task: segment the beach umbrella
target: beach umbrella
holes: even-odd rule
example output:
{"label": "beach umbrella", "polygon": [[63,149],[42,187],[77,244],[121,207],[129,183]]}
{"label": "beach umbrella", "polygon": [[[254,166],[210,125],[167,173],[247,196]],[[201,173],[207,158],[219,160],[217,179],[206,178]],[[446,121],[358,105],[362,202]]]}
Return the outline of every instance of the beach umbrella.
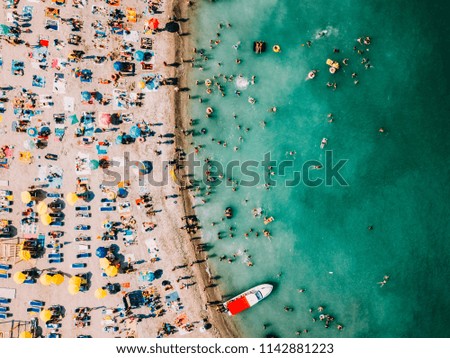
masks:
{"label": "beach umbrella", "polygon": [[140,89],[144,89],[146,86],[146,82],[142,81],[140,81],[139,84],[138,83]]}
{"label": "beach umbrella", "polygon": [[10,27],[6,25],[2,24],[0,24],[0,35],[9,35],[10,33]]}
{"label": "beach umbrella", "polygon": [[20,333],[19,338],[33,338],[33,336],[31,332],[27,331],[24,331]]}
{"label": "beach umbrella", "polygon": [[95,292],[94,294],[97,299],[101,299],[105,298],[108,294],[108,292],[102,288],[98,288]]}
{"label": "beach umbrella", "polygon": [[146,87],[151,90],[155,89],[156,85],[155,81],[154,80],[153,78],[152,80],[148,81]]}
{"label": "beach umbrella", "polygon": [[109,266],[105,269],[105,273],[110,277],[114,277],[117,276],[118,272],[118,268],[115,266],[111,265]]}
{"label": "beach umbrella", "polygon": [[148,24],[150,28],[150,29],[155,30],[158,28],[159,24],[159,23],[158,19],[154,18],[150,18],[152,19],[149,19]]}
{"label": "beach umbrella", "polygon": [[41,136],[48,136],[51,132],[50,128],[46,126],[45,126],[40,129],[39,134]]}
{"label": "beach umbrella", "polygon": [[37,136],[38,132],[36,128],[34,127],[29,128],[27,130],[27,134],[31,137],[33,138]]}
{"label": "beach umbrella", "polygon": [[19,258],[24,261],[27,261],[31,259],[31,254],[29,250],[20,250],[19,253]]}
{"label": "beach umbrella", "polygon": [[112,191],[108,191],[106,197],[107,195],[107,199],[110,200],[114,200],[116,197],[116,193]]}
{"label": "beach umbrella", "polygon": [[123,64],[121,62],[117,61],[116,61],[113,66],[114,70],[118,71],[122,71],[123,67]]}
{"label": "beach umbrella", "polygon": [[37,205],[36,210],[39,215],[44,215],[46,212],[47,214],[48,206],[45,202],[42,201]]}
{"label": "beach umbrella", "polygon": [[48,274],[44,274],[40,276],[39,280],[42,285],[47,286],[51,285],[52,281],[52,276]]}
{"label": "beach umbrella", "polygon": [[93,160],[95,159],[91,160],[90,159],[89,167],[91,167],[89,168],[93,170],[98,169],[99,165],[99,161],[97,160]]}
{"label": "beach umbrella", "polygon": [[141,134],[141,129],[137,126],[132,126],[130,129],[130,136],[133,138],[138,138]]}
{"label": "beach umbrella", "polygon": [[25,191],[21,193],[21,199],[24,204],[28,204],[32,199],[31,194],[27,191]]}
{"label": "beach umbrella", "polygon": [[69,284],[68,288],[68,292],[72,295],[76,295],[80,290],[80,285],[70,284]]}
{"label": "beach umbrella", "polygon": [[172,33],[178,32],[180,27],[179,28],[179,24],[176,22],[172,21],[167,23],[166,22],[165,30]]}
{"label": "beach umbrella", "polygon": [[143,61],[145,57],[145,53],[142,51],[139,50],[135,52],[134,57],[136,61]]}
{"label": "beach umbrella", "polygon": [[107,254],[107,249],[104,247],[98,247],[96,250],[96,256],[100,258],[105,258]]}
{"label": "beach umbrella", "polygon": [[105,269],[110,266],[110,262],[105,256],[104,258],[100,258],[99,263],[100,263],[100,267],[103,269]]}
{"label": "beach umbrella", "polygon": [[128,194],[127,190],[123,188],[119,188],[117,193],[118,197],[123,198],[125,198],[127,195]]}
{"label": "beach umbrella", "polygon": [[105,127],[109,126],[111,123],[111,115],[107,113],[101,113],[99,120],[99,124],[100,126]]}
{"label": "beach umbrella", "polygon": [[59,274],[55,274],[51,279],[51,283],[56,284],[54,285],[59,285],[63,283],[64,281],[64,277],[63,275],[58,273]]}
{"label": "beach umbrella", "polygon": [[40,312],[40,318],[45,322],[49,321],[52,317],[53,315],[51,311],[47,309],[44,309],[44,310]]}
{"label": "beach umbrella", "polygon": [[69,280],[69,285],[71,285],[80,286],[82,282],[82,278],[78,276],[72,276]]}
{"label": "beach umbrella", "polygon": [[69,192],[66,197],[67,202],[70,206],[74,206],[77,201],[78,201],[78,197],[77,194],[73,193],[74,192]]}
{"label": "beach umbrella", "polygon": [[29,140],[25,140],[23,143],[24,148],[28,150],[34,150],[36,146],[34,142],[35,141]]}
{"label": "beach umbrella", "polygon": [[103,98],[103,97],[102,93],[101,93],[97,91],[96,91],[94,95],[94,98],[98,101],[102,100]]}
{"label": "beach umbrella", "polygon": [[117,137],[115,143],[118,144],[122,144],[123,137],[124,136],[120,135],[118,136]]}
{"label": "beach umbrella", "polygon": [[81,92],[81,97],[83,101],[89,101],[91,98],[91,93],[88,91],[85,91]]}
{"label": "beach umbrella", "polygon": [[47,213],[48,214],[44,214],[40,216],[41,222],[44,226],[48,226],[52,221],[52,217]]}
{"label": "beach umbrella", "polygon": [[22,272],[19,271],[15,273],[13,277],[14,282],[18,284],[21,284],[26,280],[27,276],[27,275]]}

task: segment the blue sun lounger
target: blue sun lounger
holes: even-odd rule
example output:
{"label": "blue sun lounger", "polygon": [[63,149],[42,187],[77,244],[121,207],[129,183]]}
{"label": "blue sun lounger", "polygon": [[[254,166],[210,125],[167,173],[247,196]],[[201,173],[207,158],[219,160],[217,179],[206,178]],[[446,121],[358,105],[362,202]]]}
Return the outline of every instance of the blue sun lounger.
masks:
{"label": "blue sun lounger", "polygon": [[81,254],[77,254],[76,256],[78,259],[81,258],[89,258],[91,257],[91,253],[79,253]]}
{"label": "blue sun lounger", "polygon": [[41,308],[35,307],[29,307],[31,308],[27,308],[27,313],[37,313],[41,312]]}
{"label": "blue sun lounger", "polygon": [[11,265],[5,264],[0,264],[0,270],[7,270],[11,269]]}
{"label": "blue sun lounger", "polygon": [[27,279],[22,283],[27,284],[35,284],[36,282],[37,281],[33,278],[28,278],[30,279]]}
{"label": "blue sun lounger", "polygon": [[116,209],[116,207],[114,206],[110,206],[108,207],[100,207],[100,211],[115,211]]}
{"label": "blue sun lounger", "polygon": [[74,263],[70,266],[75,269],[79,269],[87,267],[87,264],[85,263]]}
{"label": "blue sun lounger", "polygon": [[8,298],[0,298],[0,304],[7,304],[11,302],[12,301]]}
{"label": "blue sun lounger", "polygon": [[10,277],[11,276],[7,273],[0,273],[0,279],[6,279]]}
{"label": "blue sun lounger", "polygon": [[43,307],[45,306],[45,302],[37,300],[33,300],[29,302],[29,305],[33,307]]}
{"label": "blue sun lounger", "polygon": [[0,319],[7,319],[8,317],[8,315],[6,314],[0,314]]}
{"label": "blue sun lounger", "polygon": [[58,259],[50,259],[47,261],[51,264],[56,263],[62,263],[64,260],[62,257]]}
{"label": "blue sun lounger", "polygon": [[63,254],[59,253],[52,253],[48,255],[48,258],[51,259],[55,259],[62,258],[63,256]]}
{"label": "blue sun lounger", "polygon": [[4,306],[0,306],[0,312],[8,312],[9,311],[9,307]]}

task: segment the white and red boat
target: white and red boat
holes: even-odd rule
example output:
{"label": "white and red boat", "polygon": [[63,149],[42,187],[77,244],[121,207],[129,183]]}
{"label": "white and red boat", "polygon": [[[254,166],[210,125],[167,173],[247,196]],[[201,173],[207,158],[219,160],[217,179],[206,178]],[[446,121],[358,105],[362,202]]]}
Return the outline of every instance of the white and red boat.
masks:
{"label": "white and red boat", "polygon": [[269,296],[273,289],[273,286],[269,284],[263,284],[254,287],[231,299],[225,302],[224,306],[227,311],[229,315],[233,316],[255,305],[268,296]]}

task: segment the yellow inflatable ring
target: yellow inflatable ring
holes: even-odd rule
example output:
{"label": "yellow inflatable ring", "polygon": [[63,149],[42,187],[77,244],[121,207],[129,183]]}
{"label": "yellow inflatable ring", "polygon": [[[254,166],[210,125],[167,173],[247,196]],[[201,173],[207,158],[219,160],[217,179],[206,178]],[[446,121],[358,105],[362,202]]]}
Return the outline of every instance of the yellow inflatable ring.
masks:
{"label": "yellow inflatable ring", "polygon": [[275,45],[273,46],[273,50],[276,54],[277,53],[281,52],[281,49],[279,45]]}

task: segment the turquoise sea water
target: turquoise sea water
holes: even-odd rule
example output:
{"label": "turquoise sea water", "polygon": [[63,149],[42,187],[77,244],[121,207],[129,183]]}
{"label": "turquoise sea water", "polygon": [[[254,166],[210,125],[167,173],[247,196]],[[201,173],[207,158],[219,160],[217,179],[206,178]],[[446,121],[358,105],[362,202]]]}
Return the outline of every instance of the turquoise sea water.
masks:
{"label": "turquoise sea water", "polygon": [[[267,300],[234,318],[247,337],[271,336],[294,337],[296,331],[307,329],[309,337],[450,337],[447,321],[450,317],[447,293],[449,270],[448,149],[447,139],[449,106],[447,65],[450,50],[446,34],[449,3],[443,0],[432,2],[415,1],[313,0],[216,0],[202,1],[196,13],[194,32],[197,49],[204,49],[209,61],[199,60],[191,75],[192,117],[199,121],[194,129],[208,128],[208,134],[194,136],[195,145],[202,144],[198,159],[207,157],[225,164],[232,160],[262,160],[269,151],[273,160],[293,159],[297,171],[306,160],[325,161],[325,151],[319,148],[322,138],[326,137],[335,160],[349,160],[341,171],[348,185],[285,187],[276,168],[278,184],[267,191],[261,183],[251,187],[238,187],[235,192],[223,184],[213,189],[210,197],[198,196],[197,212],[202,221],[205,240],[211,243],[210,257],[224,294],[233,295],[264,282],[272,282],[276,289]],[[256,76],[255,84],[235,95],[235,82],[220,80],[226,96],[222,97],[214,86],[212,95],[206,94],[204,85],[194,85],[218,74]],[[341,61],[347,57],[350,63],[332,76],[328,71],[327,58]],[[252,215],[252,209],[260,207],[276,221],[266,226]],[[218,260],[221,255],[229,256],[247,249],[254,267],[245,265],[246,254],[238,255],[233,263]],[[319,319],[319,305],[335,318],[327,330]],[[253,54],[252,45],[255,40],[267,41],[268,50],[262,55]],[[272,240],[250,233],[247,239],[243,236],[252,227],[254,231],[271,230]],[[373,43],[368,47],[359,45],[356,38],[370,34]],[[234,210],[234,219],[222,221],[224,209],[230,205]],[[319,70],[315,80],[304,81],[311,69]],[[221,43],[210,50],[210,39],[216,39],[219,31]],[[373,67],[367,70],[360,64],[363,57],[368,59]],[[384,288],[377,285],[385,274],[391,276]],[[214,107],[213,118],[205,119],[205,108]],[[283,49],[278,55],[270,50],[275,43]],[[359,86],[353,83],[351,72],[358,72]],[[328,81],[338,83],[336,92],[326,86]],[[249,178],[234,170],[234,180]],[[312,172],[315,177],[325,177],[323,169]],[[354,45],[367,52],[360,56],[353,49]],[[327,113],[334,113],[334,123],[327,122]],[[228,226],[234,226],[233,238],[228,237]],[[258,101],[253,106],[247,102],[250,95]],[[267,111],[273,105],[279,110],[274,114]],[[227,148],[217,144],[218,139],[227,142]],[[294,307],[293,312],[284,312],[284,306]],[[341,332],[336,329],[337,322],[345,326]],[[317,33],[324,30],[326,35],[316,39]],[[383,135],[377,131],[380,127],[387,129]],[[240,40],[238,51],[231,47]],[[312,47],[300,46],[312,40]],[[222,240],[217,239],[218,232],[222,232]],[[196,96],[204,98],[200,104]]]}

